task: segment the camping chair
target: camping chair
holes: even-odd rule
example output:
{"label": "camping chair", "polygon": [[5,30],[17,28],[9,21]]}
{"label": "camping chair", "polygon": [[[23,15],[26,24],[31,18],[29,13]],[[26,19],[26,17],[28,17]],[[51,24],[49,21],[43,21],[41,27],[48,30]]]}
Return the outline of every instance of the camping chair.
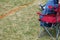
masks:
{"label": "camping chair", "polygon": [[[57,12],[55,16],[55,14],[49,14],[43,15],[39,12],[37,13],[40,17],[40,15],[44,16],[44,17],[40,19],[39,17],[39,21],[47,22],[48,23],[52,23],[52,26],[50,26],[56,30],[56,40],[58,40],[59,32],[60,26],[59,28],[60,20],[60,4],[59,4],[57,9],[55,9],[53,10]],[[54,40],[54,37],[53,36],[49,31],[47,27],[43,26],[43,27],[50,36],[51,36],[52,40]],[[54,8],[55,8],[55,7],[54,6]]]}

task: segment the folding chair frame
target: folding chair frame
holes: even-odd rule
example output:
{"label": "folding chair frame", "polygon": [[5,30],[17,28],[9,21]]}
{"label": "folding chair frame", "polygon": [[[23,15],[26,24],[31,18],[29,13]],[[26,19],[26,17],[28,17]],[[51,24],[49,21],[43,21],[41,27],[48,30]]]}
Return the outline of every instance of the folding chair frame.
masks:
{"label": "folding chair frame", "polygon": [[[55,26],[53,23],[51,27],[55,29],[56,29],[56,40],[58,40],[59,32],[59,28],[60,30],[59,26],[58,22],[56,26]],[[43,27],[45,30],[49,35],[52,39],[53,40],[55,40],[53,36],[49,31],[48,28],[43,26]],[[40,33],[41,33],[41,32],[40,31]]]}

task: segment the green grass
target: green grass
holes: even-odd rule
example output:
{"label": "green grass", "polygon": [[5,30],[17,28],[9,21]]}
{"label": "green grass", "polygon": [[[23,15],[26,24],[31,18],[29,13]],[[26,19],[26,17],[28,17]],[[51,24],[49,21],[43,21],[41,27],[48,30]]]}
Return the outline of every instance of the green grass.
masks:
{"label": "green grass", "polygon": [[[37,11],[39,11],[38,6],[37,5],[34,5],[33,6],[32,5],[27,7],[27,8],[22,9],[16,12],[15,14],[10,15],[2,19],[0,19],[0,40],[50,40],[51,38],[49,36],[45,36],[41,38],[38,38],[38,34],[39,34],[41,27],[39,26],[38,15],[36,14]],[[0,0],[0,2],[2,6],[2,8],[0,8],[0,10],[2,13],[5,13],[6,11],[13,8],[13,7],[17,6],[18,4],[21,5],[29,2],[32,2],[32,0],[29,1],[29,0],[18,0],[18,1],[16,0],[16,1],[13,1],[13,0]],[[5,5],[13,5],[10,7],[7,8]],[[7,10],[2,9],[4,6]],[[9,4],[6,3],[8,1]],[[16,3],[15,3],[16,2]],[[5,3],[6,3],[6,4]],[[4,12],[3,12],[4,11]]]}

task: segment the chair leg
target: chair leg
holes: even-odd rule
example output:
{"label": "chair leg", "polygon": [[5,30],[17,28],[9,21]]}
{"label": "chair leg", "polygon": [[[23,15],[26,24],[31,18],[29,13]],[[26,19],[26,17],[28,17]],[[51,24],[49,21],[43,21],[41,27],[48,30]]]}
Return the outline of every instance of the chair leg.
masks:
{"label": "chair leg", "polygon": [[44,28],[49,35],[51,36],[52,40],[54,40],[53,36],[52,35],[46,27],[44,27]]}
{"label": "chair leg", "polygon": [[57,26],[56,29],[56,40],[58,40],[59,32],[59,26]]}

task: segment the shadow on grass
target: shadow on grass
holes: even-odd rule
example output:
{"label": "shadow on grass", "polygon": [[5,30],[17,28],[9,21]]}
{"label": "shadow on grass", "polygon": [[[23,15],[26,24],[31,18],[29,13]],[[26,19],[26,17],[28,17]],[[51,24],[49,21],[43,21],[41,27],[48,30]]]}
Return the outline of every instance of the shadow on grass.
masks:
{"label": "shadow on grass", "polygon": [[[46,37],[50,37],[48,33],[44,30],[38,35],[38,38],[42,38],[46,36]],[[56,30],[54,29],[48,31],[52,34],[52,35],[55,39],[56,37]],[[60,37],[60,34],[59,35]]]}

